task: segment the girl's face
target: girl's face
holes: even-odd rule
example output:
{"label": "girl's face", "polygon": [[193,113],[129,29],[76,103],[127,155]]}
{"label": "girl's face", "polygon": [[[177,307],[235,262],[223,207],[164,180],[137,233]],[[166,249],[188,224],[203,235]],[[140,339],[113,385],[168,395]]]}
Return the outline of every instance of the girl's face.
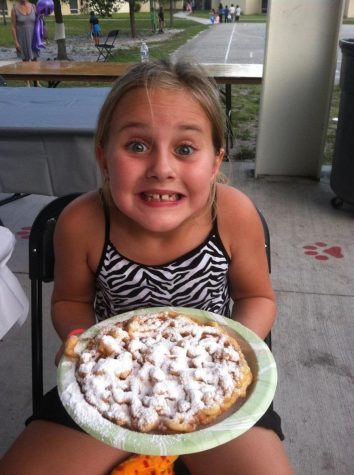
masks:
{"label": "girl's face", "polygon": [[122,214],[149,232],[167,232],[172,231],[205,211],[210,195],[211,185],[215,178],[224,154],[223,149],[216,153],[213,146],[211,124],[202,108],[189,92],[184,90],[150,89],[139,88],[130,91],[120,101],[112,119],[108,143],[104,149],[98,150],[99,162],[104,175],[108,181],[113,201]]}

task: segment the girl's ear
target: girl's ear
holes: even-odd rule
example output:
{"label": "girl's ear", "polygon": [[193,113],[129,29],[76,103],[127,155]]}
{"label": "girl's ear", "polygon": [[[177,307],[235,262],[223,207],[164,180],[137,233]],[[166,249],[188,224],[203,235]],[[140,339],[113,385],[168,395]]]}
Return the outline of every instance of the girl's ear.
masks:
{"label": "girl's ear", "polygon": [[215,158],[212,175],[212,180],[214,180],[218,173],[225,154],[225,151],[222,147],[216,155],[215,154]]}
{"label": "girl's ear", "polygon": [[104,151],[103,147],[101,145],[97,145],[96,149],[96,153],[97,161],[103,177],[106,178],[108,178],[108,169]]}

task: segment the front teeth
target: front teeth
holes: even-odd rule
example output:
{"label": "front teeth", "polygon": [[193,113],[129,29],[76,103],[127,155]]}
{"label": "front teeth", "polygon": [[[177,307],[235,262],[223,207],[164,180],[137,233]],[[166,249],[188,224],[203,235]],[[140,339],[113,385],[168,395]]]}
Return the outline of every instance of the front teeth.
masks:
{"label": "front teeth", "polygon": [[176,194],[146,194],[147,201],[175,201],[178,199],[178,195]]}

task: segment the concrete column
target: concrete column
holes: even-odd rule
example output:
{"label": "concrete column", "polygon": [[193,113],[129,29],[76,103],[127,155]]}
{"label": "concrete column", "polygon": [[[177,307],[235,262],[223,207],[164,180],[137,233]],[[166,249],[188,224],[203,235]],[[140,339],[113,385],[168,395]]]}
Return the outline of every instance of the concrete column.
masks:
{"label": "concrete column", "polygon": [[334,82],[339,31],[342,21],[344,0],[269,0],[268,18],[263,81],[257,146],[255,175],[277,175],[319,178],[327,128],[332,90]]}

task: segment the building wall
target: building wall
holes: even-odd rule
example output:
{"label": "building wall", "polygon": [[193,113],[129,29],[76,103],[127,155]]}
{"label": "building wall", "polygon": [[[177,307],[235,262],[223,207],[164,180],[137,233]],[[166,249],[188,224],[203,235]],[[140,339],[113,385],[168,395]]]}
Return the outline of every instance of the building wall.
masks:
{"label": "building wall", "polygon": [[[77,0],[77,2],[72,2],[71,4],[66,2],[61,2],[62,10],[63,15],[69,15],[72,13],[80,13],[82,9],[80,0]],[[129,4],[127,0],[124,4],[119,4],[119,13],[129,13]],[[7,5],[7,16],[10,16],[13,6],[14,2],[10,0],[4,0],[4,4]],[[145,3],[141,2],[141,12],[150,12],[150,3],[148,2]],[[182,1],[177,2],[176,8],[182,9]],[[77,3],[77,9],[75,5],[75,7],[73,8],[74,3]],[[1,10],[1,0],[0,1],[0,12]]]}
{"label": "building wall", "polygon": [[241,8],[242,14],[247,15],[256,14],[260,14],[262,11],[262,0],[239,0],[241,1],[237,2]]}
{"label": "building wall", "polygon": [[349,18],[354,18],[354,0],[347,0],[345,5],[344,12],[344,17]]}

